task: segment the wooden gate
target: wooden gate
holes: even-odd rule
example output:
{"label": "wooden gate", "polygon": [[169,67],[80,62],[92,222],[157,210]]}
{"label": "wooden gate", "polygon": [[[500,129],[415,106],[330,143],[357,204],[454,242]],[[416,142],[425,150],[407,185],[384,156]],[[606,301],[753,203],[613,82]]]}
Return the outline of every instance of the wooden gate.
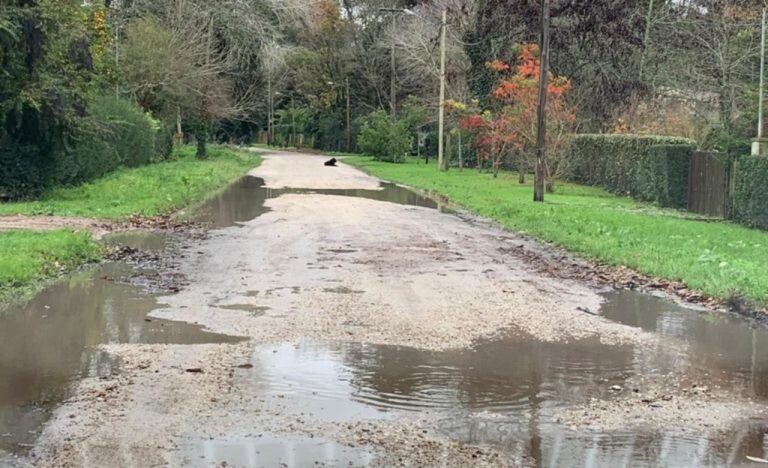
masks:
{"label": "wooden gate", "polygon": [[715,217],[726,217],[728,197],[728,168],[721,154],[709,152],[694,152],[691,156],[689,177],[688,206],[689,211]]}

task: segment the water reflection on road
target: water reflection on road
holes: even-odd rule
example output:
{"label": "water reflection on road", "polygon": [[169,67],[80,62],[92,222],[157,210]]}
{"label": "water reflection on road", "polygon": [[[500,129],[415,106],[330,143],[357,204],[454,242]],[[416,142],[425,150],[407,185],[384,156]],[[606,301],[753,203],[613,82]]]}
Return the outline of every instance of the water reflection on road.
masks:
{"label": "water reflection on road", "polygon": [[83,376],[101,376],[115,373],[120,363],[109,355],[98,351],[98,345],[108,343],[177,343],[186,344],[234,341],[234,338],[203,331],[196,325],[146,318],[149,313],[159,307],[154,296],[121,281],[133,271],[129,266],[110,262],[93,271],[78,274],[58,282],[42,291],[26,304],[14,306],[0,312],[0,460],[3,451],[19,452],[33,444],[41,428],[57,404],[68,397],[74,383]]}

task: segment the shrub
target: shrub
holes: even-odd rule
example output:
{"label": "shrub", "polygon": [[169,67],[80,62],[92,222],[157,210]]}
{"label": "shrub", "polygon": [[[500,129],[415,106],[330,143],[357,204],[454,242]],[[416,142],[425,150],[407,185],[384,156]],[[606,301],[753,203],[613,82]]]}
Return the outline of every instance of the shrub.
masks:
{"label": "shrub", "polygon": [[582,134],[573,136],[562,166],[562,173],[565,178],[579,183],[602,187],[611,192],[626,195],[639,196],[640,190],[637,185],[639,169],[644,163],[651,147],[658,145],[695,145],[693,141],[685,138],[661,136],[612,134]]}
{"label": "shrub", "polygon": [[0,146],[0,198],[16,199],[37,196],[45,190],[57,185],[70,185],[79,184],[101,176],[122,166],[134,167],[150,162],[154,152],[158,123],[131,102],[111,97],[102,97],[94,100],[88,107],[88,117],[73,120],[65,127],[52,127],[47,139],[39,138],[36,144],[24,144],[7,137]]}
{"label": "shrub", "polygon": [[91,117],[96,127],[100,127],[103,137],[117,152],[120,166],[136,167],[149,163],[154,153],[154,142],[157,129],[157,124],[151,117],[147,115],[137,106],[131,102],[113,97],[101,97],[94,100],[89,109]]}
{"label": "shrub", "polygon": [[154,144],[155,150],[155,157],[159,160],[167,160],[171,158],[174,147],[174,138],[176,130],[175,125],[162,123],[155,136]]}
{"label": "shrub", "polygon": [[676,144],[678,145],[659,145],[651,146],[643,157],[637,171],[636,190],[635,196],[641,199],[657,203],[662,206],[668,207],[683,208],[687,207],[688,185],[691,153],[695,149],[690,145]]}
{"label": "shrub", "polygon": [[136,167],[150,162],[154,151],[156,130],[152,120],[139,108],[131,102],[111,97],[101,97],[94,100],[89,107],[89,116],[75,129],[70,148],[66,145],[58,145],[51,151],[49,174],[46,186],[73,185],[89,181],[102,176],[122,166]]}
{"label": "shrub", "polygon": [[36,145],[21,145],[11,142],[0,147],[0,200],[7,199],[15,199],[38,194],[42,190],[44,183],[40,169],[41,163],[40,148]]}
{"label": "shrub", "polygon": [[53,150],[50,165],[47,169],[49,174],[47,183],[48,187],[59,185],[76,185],[102,176],[120,166],[118,152],[105,139],[101,132],[96,132],[91,129],[83,129],[78,132],[78,138],[71,149],[62,146]]}
{"label": "shrub", "polygon": [[404,161],[411,144],[411,136],[408,131],[407,122],[401,120],[393,122],[385,111],[378,110],[369,114],[360,131],[357,141],[359,149],[364,153],[369,154],[378,160],[392,162],[400,162]]}
{"label": "shrub", "polygon": [[739,222],[746,225],[763,229],[768,229],[768,157],[762,156],[742,156],[736,160],[735,169],[735,174],[733,217]]}

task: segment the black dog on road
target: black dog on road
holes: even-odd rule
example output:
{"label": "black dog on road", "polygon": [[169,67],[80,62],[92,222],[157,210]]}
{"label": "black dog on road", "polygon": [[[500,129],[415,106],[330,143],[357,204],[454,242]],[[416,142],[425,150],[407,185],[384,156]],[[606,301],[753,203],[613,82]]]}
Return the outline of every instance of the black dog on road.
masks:
{"label": "black dog on road", "polygon": [[324,163],[325,167],[326,166],[338,167],[336,166],[337,160],[334,158],[332,158]]}

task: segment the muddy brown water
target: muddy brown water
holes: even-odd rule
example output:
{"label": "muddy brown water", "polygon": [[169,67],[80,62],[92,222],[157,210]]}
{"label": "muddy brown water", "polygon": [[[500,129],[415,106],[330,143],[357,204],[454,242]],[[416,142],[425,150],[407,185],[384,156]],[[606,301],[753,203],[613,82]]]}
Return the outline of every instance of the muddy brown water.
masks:
{"label": "muddy brown water", "polygon": [[76,380],[85,376],[106,376],[119,371],[119,362],[97,350],[98,345],[108,343],[175,343],[186,344],[232,342],[237,338],[206,332],[193,324],[146,318],[148,314],[159,306],[154,296],[121,281],[133,271],[129,266],[110,262],[95,270],[71,276],[48,287],[27,303],[0,312],[0,466],[3,452],[21,453],[33,444],[42,426],[58,403],[67,398]]}
{"label": "muddy brown water", "polygon": [[[438,414],[440,431],[454,440],[493,446],[520,460],[527,460],[538,466],[734,466],[748,462],[746,456],[765,458],[768,423],[761,421],[745,421],[733,430],[713,434],[702,427],[679,430],[638,429],[606,432],[572,430],[557,420],[556,410],[591,398],[612,399],[611,385],[625,386],[630,377],[687,373],[701,376],[700,384],[717,384],[764,400],[768,369],[768,331],[737,317],[688,309],[659,298],[630,291],[608,293],[601,313],[609,319],[684,340],[688,345],[681,351],[639,349],[631,345],[609,346],[591,338],[562,343],[540,343],[512,330],[499,339],[478,341],[472,349],[433,352],[404,347],[355,343],[335,344],[308,342],[256,348],[252,360],[253,368],[237,372],[238,385],[250,389],[251,394],[282,402],[296,412],[332,422],[395,417],[402,412]],[[238,453],[248,453],[248,443],[255,440],[243,437],[238,444]],[[216,462],[228,461],[225,454],[214,451],[207,454]]]}
{"label": "muddy brown water", "polygon": [[[695,371],[721,385],[761,400],[768,399],[768,330],[736,317],[684,308],[662,299],[633,292],[608,293],[601,314],[611,320],[684,341],[689,345],[677,355],[629,346],[608,346],[591,339],[560,343],[540,343],[512,330],[498,339],[479,341],[472,349],[433,352],[404,347],[353,343],[335,344],[308,342],[256,348],[252,357],[253,368],[236,370],[236,384],[258,397],[276,397],[295,410],[329,422],[389,418],[402,414],[438,414],[441,432],[457,441],[487,444],[539,466],[731,466],[743,463],[746,455],[766,457],[766,424],[758,421],[746,423],[736,430],[714,436],[671,430],[642,430],[603,432],[573,431],[555,419],[555,410],[590,398],[611,399],[610,385],[622,385],[633,376]],[[159,307],[154,296],[120,281],[132,268],[121,264],[108,264],[94,271],[72,276],[46,289],[25,305],[0,312],[0,466],[4,452],[21,453],[33,443],[55,405],[67,398],[77,378],[112,374],[119,371],[119,362],[96,350],[101,343],[200,343],[233,341],[237,338],[209,333],[192,324],[147,319],[147,314]],[[265,434],[233,434],[217,439],[191,442],[180,451],[190,466],[208,466],[217,463],[251,466],[306,466],[317,462],[329,465],[368,465],[374,458],[371,452],[339,445],[327,439]],[[268,211],[265,201],[283,194],[314,193],[367,198],[440,210],[438,203],[394,184],[383,184],[382,190],[331,190],[267,189],[261,179],[247,176],[204,205],[197,219],[222,229],[248,221]],[[127,233],[108,240],[144,250],[161,251],[168,245],[165,236]]]}
{"label": "muddy brown water", "polygon": [[249,467],[299,467],[322,466],[367,466],[375,460],[374,455],[364,449],[342,445],[319,437],[302,437],[266,434],[250,437],[230,437],[207,440],[182,447],[181,461],[184,466],[199,467],[224,466]]}
{"label": "muddy brown water", "polygon": [[233,226],[239,223],[249,221],[269,211],[265,204],[267,200],[279,197],[284,194],[314,194],[331,195],[364,198],[406,205],[437,209],[448,212],[449,210],[432,199],[421,195],[401,186],[390,183],[381,183],[381,190],[347,189],[318,189],[284,188],[276,189],[265,187],[263,179],[251,176],[245,176],[218,195],[208,200],[200,209],[198,214],[194,217],[196,221],[205,222],[216,228],[221,228]]}

